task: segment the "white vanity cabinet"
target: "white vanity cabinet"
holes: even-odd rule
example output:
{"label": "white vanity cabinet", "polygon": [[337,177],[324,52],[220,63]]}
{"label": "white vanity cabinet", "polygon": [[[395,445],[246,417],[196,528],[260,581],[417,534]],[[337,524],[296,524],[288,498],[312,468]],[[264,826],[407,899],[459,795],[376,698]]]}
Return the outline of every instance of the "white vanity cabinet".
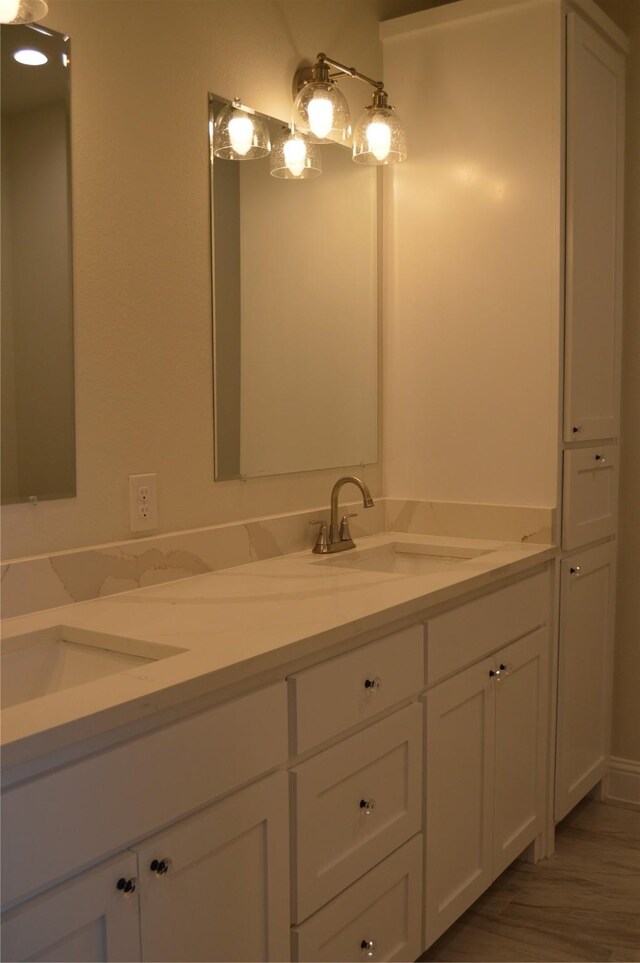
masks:
{"label": "white vanity cabinet", "polygon": [[133,963],[140,960],[139,894],[136,854],[126,852],[47,891],[43,894],[26,901],[15,909],[4,914],[2,920],[2,959],[9,961],[38,960],[65,963]]}
{"label": "white vanity cabinet", "polygon": [[289,959],[289,832],[287,775],[281,772],[265,778],[136,845],[140,875],[141,961],[260,961]]}
{"label": "white vanity cabinet", "polygon": [[187,703],[165,724],[3,790],[3,958],[15,960],[182,962],[193,961],[395,961],[415,959],[515,857],[543,834],[548,756],[550,566],[540,565],[474,591],[471,598],[455,597],[418,609],[378,637],[353,637],[341,650],[272,669],[267,683],[189,715]]}
{"label": "white vanity cabinet", "polygon": [[[542,833],[545,827],[548,754],[549,676],[549,596],[535,614],[533,600],[529,631],[520,636],[522,611],[513,605],[524,595],[536,600],[540,586],[540,575],[493,594],[494,622],[508,633],[509,622],[515,641],[429,689],[425,696],[425,758],[428,764],[425,782],[425,947],[437,939],[513,860]],[[464,636],[469,630],[470,618],[476,618],[491,595],[438,618],[435,636],[460,634],[458,651],[468,651]],[[489,624],[478,622],[477,635],[489,650],[492,646],[484,634]]]}

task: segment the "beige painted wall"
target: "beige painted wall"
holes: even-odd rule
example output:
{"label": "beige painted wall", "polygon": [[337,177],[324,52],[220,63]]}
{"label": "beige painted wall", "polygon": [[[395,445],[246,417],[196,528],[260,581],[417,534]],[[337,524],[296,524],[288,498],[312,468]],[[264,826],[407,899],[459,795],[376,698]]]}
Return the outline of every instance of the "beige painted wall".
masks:
{"label": "beige painted wall", "polygon": [[[138,0],[51,0],[46,25],[71,34],[73,66],[72,118],[78,498],[3,509],[4,559],[128,538],[127,475],[157,471],[160,531],[171,531],[326,504],[336,470],[213,484],[213,462],[207,120],[207,94],[210,90],[228,98],[238,95],[263,113],[286,118],[290,110],[292,76],[299,63],[323,50],[375,77],[381,70],[376,0],[191,0],[182,3]],[[356,114],[366,104],[366,89],[348,78],[342,86]],[[362,471],[375,496],[382,486],[379,467]]]}

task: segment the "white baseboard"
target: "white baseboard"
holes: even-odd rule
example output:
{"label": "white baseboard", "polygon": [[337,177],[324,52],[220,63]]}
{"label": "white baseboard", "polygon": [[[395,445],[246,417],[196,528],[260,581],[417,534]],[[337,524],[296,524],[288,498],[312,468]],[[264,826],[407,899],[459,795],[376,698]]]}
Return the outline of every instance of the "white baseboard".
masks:
{"label": "white baseboard", "polygon": [[611,756],[606,789],[606,798],[611,801],[640,809],[640,762],[633,760],[627,760]]}

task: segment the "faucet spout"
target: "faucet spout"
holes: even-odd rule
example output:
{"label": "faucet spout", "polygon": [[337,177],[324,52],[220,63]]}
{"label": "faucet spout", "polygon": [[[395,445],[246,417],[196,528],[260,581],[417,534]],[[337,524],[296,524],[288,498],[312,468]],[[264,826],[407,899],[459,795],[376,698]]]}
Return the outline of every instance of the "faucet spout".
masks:
{"label": "faucet spout", "polygon": [[340,491],[344,485],[350,483],[356,485],[362,494],[363,506],[366,508],[374,507],[374,503],[367,485],[362,480],[355,476],[344,476],[339,479],[333,487],[331,495],[331,515],[329,537],[330,552],[332,545],[340,545],[342,549],[347,548],[356,547],[350,538],[345,540],[341,539],[340,528],[338,518],[338,500]]}

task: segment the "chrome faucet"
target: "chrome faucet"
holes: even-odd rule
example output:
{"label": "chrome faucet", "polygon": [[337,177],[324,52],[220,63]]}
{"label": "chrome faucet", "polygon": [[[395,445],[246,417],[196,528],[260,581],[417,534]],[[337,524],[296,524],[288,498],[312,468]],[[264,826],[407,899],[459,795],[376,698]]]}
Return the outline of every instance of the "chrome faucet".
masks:
{"label": "chrome faucet", "polygon": [[363,507],[368,508],[373,507],[374,503],[367,485],[360,479],[354,476],[344,476],[339,479],[333,487],[331,495],[331,513],[329,529],[327,533],[327,523],[323,521],[315,521],[310,524],[319,526],[319,534],[313,552],[319,554],[333,553],[355,548],[349,529],[349,518],[354,517],[358,513],[348,513],[342,516],[338,524],[338,500],[340,491],[345,484],[351,483],[357,486],[361,491],[363,500]]}

